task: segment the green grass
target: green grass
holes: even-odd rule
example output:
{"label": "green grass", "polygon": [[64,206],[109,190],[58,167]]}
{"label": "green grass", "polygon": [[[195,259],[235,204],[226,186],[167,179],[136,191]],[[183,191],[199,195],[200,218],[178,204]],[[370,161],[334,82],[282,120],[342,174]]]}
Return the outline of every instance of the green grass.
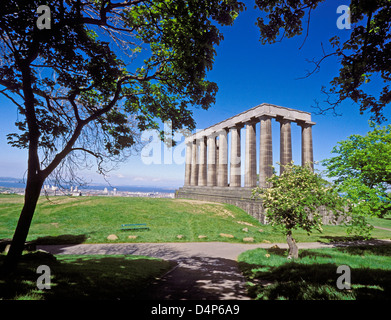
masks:
{"label": "green grass", "polygon": [[[276,248],[272,249],[258,249],[246,251],[239,256],[238,260],[242,271],[247,278],[249,291],[253,299],[266,300],[349,300],[374,299],[378,300],[391,299],[391,245],[384,245],[380,246],[367,246],[305,250],[300,250],[298,260],[287,260],[287,254],[286,250]],[[350,290],[342,290],[337,288],[336,284],[337,278],[341,275],[336,273],[337,267],[341,265],[348,265],[351,270],[351,281],[352,285]]]}
{"label": "green grass", "polygon": [[[117,242],[187,242],[212,241],[243,242],[243,238],[248,237],[254,238],[254,243],[268,242],[286,242],[285,238],[269,225],[262,225],[241,209],[231,205],[178,199],[127,198],[121,197],[64,197],[51,197],[49,201],[43,197],[39,200],[27,240],[38,240],[40,244],[59,243],[94,243]],[[15,229],[23,203],[23,197],[14,195],[0,195],[0,239],[11,238]],[[342,226],[324,226],[323,233],[315,232],[309,236],[304,231],[297,231],[293,234],[298,242],[312,242],[317,241],[328,242],[338,240],[350,240],[354,237],[347,237],[346,228]],[[120,231],[121,226],[125,223],[148,223],[150,231]],[[390,238],[391,231],[375,229],[371,235],[375,238]],[[388,227],[389,219],[377,219],[376,224],[382,226],[383,220]],[[118,235],[118,240],[113,241],[106,238],[111,234]],[[219,233],[231,234],[235,238],[222,238]],[[136,235],[137,239],[129,239],[128,235]],[[201,234],[207,238],[198,239]],[[242,230],[248,227],[248,233]],[[182,235],[181,240],[176,237]]]}
{"label": "green grass", "polygon": [[369,223],[376,226],[386,228],[391,229],[391,216],[389,215],[383,218],[374,218],[376,217],[367,218],[368,223]]}
{"label": "green grass", "polygon": [[[60,255],[56,258],[39,252],[24,254],[15,274],[11,277],[0,279],[0,300],[62,300],[66,299],[77,300],[91,300],[102,299],[107,300],[130,299],[137,298],[138,293],[150,283],[173,267],[173,263],[166,261],[149,257],[125,255],[112,255],[108,256],[96,255]],[[51,276],[51,289],[38,290],[36,283],[37,279],[40,275],[36,273],[37,267],[42,264],[50,266]],[[0,255],[0,265],[5,256]]]}
{"label": "green grass", "polygon": [[[27,240],[43,244],[126,242],[168,242],[213,241],[243,242],[243,237],[253,237],[255,243],[267,242],[286,242],[285,238],[269,225],[263,225],[239,208],[229,205],[187,200],[109,197],[53,197],[48,200],[44,197],[39,200]],[[391,246],[380,246],[367,248],[304,250],[300,252],[300,260],[287,262],[285,252],[273,249],[265,250],[259,249],[243,253],[239,258],[241,267],[248,280],[251,295],[257,299],[331,299],[390,298]],[[162,260],[133,256],[57,256],[56,260],[35,255],[24,255],[18,272],[12,278],[0,280],[0,299],[29,299],[33,300],[68,299],[134,299],[139,290],[171,268],[173,264]],[[12,237],[23,205],[23,197],[15,195],[0,195],[0,239]],[[324,232],[310,235],[300,231],[293,233],[297,242],[351,240],[355,238],[347,236],[345,226],[324,226]],[[342,263],[352,267],[352,291],[343,291],[336,289],[336,267]],[[52,268],[52,289],[39,291],[36,286],[36,266],[47,263]],[[120,231],[122,223],[148,223],[150,231]],[[373,238],[390,239],[390,231],[375,229],[372,234]],[[381,227],[391,228],[390,219],[373,219],[369,222]],[[116,234],[119,239],[115,241],[106,240],[109,234]],[[221,238],[220,233],[232,234],[235,238]],[[137,239],[129,239],[128,235],[137,235]],[[264,288],[264,280],[271,284]],[[0,255],[0,266],[5,256]],[[199,240],[199,234],[207,237]]]}

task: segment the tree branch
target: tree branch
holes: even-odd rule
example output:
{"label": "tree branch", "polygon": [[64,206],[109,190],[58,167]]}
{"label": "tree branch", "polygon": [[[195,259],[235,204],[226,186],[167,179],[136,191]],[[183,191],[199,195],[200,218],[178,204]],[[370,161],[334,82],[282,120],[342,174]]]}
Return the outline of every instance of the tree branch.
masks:
{"label": "tree branch", "polygon": [[304,40],[302,44],[299,48],[300,51],[304,45],[309,34],[309,31],[310,19],[312,7],[309,8],[308,17],[307,23],[306,34]]}
{"label": "tree branch", "polygon": [[296,80],[303,79],[310,77],[313,74],[319,71],[321,63],[326,59],[332,56],[337,55],[337,52],[333,52],[328,54],[325,53],[323,46],[323,44],[321,43],[323,54],[322,58],[316,61],[314,60],[316,59],[308,60],[306,61],[315,65],[315,66],[312,71],[308,71],[307,69],[307,74],[301,77],[296,78]]}
{"label": "tree branch", "polygon": [[0,93],[7,97],[9,99],[16,105],[20,108],[23,108],[22,105],[17,102],[16,101],[16,100],[11,97],[11,96],[4,92],[8,89],[4,89],[0,91]]}
{"label": "tree branch", "polygon": [[91,122],[95,120],[112,109],[117,102],[120,96],[121,88],[123,82],[130,78],[127,76],[122,78],[117,81],[117,88],[111,102],[107,104],[107,106],[102,108],[98,110],[87,118],[79,121],[71,137],[68,141],[63,150],[56,155],[52,161],[42,172],[45,178],[50,175],[50,174],[72,150],[73,146],[77,140],[81,133],[84,126]]}
{"label": "tree branch", "polygon": [[69,99],[68,99],[71,104],[73,108],[74,113],[78,124],[79,123],[81,122],[81,121],[79,113],[78,108],[74,100],[76,96],[76,92],[75,92],[70,95]]}
{"label": "tree branch", "polygon": [[103,160],[103,156],[92,151],[81,147],[76,147],[78,148],[74,148],[70,149],[70,152],[75,151],[82,151],[87,153],[90,154],[96,158],[101,160],[102,162]]}

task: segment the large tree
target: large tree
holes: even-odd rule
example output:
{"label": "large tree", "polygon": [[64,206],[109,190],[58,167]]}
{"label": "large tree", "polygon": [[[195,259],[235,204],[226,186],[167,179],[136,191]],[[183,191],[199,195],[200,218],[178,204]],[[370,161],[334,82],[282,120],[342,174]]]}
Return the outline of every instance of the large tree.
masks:
{"label": "large tree", "polygon": [[[8,98],[17,106],[22,119],[16,123],[18,131],[9,135],[9,141],[15,147],[28,149],[27,177],[24,204],[5,263],[5,270],[11,270],[15,267],[23,249],[43,183],[68,161],[71,172],[75,163],[84,161],[75,155],[86,154],[96,157],[99,164],[106,157],[119,157],[123,151],[137,144],[137,131],[158,127],[158,121],[172,120],[172,130],[185,128],[194,129],[191,107],[209,108],[214,101],[218,86],[206,79],[206,72],[212,68],[215,54],[215,47],[223,37],[217,25],[231,25],[244,6],[236,0],[132,0],[117,1],[107,0],[9,0],[1,2],[0,21],[0,92]],[[36,11],[40,5],[46,5],[50,12],[50,19],[45,19],[49,11]]]}
{"label": "large tree", "polygon": [[[316,102],[315,106],[323,113],[330,110],[337,114],[338,106],[344,101],[349,99],[358,105],[361,113],[369,112],[372,120],[379,123],[386,120],[383,112],[389,105],[391,101],[391,90],[390,86],[391,76],[391,4],[390,0],[352,0],[349,5],[351,29],[344,30],[351,35],[346,41],[342,41],[337,35],[329,39],[330,45],[322,44],[323,55],[312,61],[314,70],[309,71],[307,77],[318,71],[323,61],[330,57],[336,57],[340,65],[339,74],[334,77],[329,86],[323,86],[321,90],[325,95],[324,103]],[[306,35],[310,33],[311,14],[324,0],[255,0],[257,7],[267,14],[257,19],[257,23],[260,29],[262,43],[272,43],[301,34],[306,30]],[[373,92],[367,84],[371,80],[379,82],[378,92]],[[336,8],[342,3],[336,3]]]}
{"label": "large tree", "polygon": [[[340,190],[351,202],[355,204],[354,209],[358,216],[366,217],[371,216],[378,216],[382,217],[390,211],[391,207],[391,198],[388,192],[391,186],[391,125],[381,127],[370,121],[371,130],[365,135],[354,134],[350,136],[345,140],[341,141],[332,149],[333,157],[323,160],[322,163],[326,168],[326,172],[327,176],[334,179]],[[364,222],[364,218],[359,220]]]}

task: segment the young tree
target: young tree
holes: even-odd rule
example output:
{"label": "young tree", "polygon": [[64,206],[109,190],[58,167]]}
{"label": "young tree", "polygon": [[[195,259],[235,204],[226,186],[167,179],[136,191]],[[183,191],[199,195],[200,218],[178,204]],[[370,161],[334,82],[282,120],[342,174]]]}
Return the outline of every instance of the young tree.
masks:
{"label": "young tree", "polygon": [[[349,34],[350,38],[343,42],[337,35],[329,39],[330,49],[321,43],[323,54],[319,59],[311,61],[314,67],[306,76],[310,75],[318,71],[323,61],[330,57],[336,57],[341,67],[338,74],[330,83],[330,88],[322,87],[322,92],[326,95],[325,106],[316,105],[322,113],[331,110],[335,113],[342,101],[350,99],[359,106],[360,113],[369,111],[372,119],[379,123],[386,120],[382,111],[391,103],[391,91],[390,87],[391,73],[390,53],[391,45],[391,2],[387,0],[351,0],[349,7],[344,9],[344,15],[348,21],[344,24],[348,29],[344,31]],[[317,8],[324,0],[255,0],[256,6],[265,13],[265,17],[258,18],[258,24],[260,31],[262,43],[274,43],[286,37],[290,38],[302,34],[306,28],[305,40],[309,33],[311,14],[314,10],[322,10]],[[379,91],[375,93],[366,84],[372,80],[380,80]],[[336,3],[336,23],[341,14],[337,17],[337,7],[342,4]]]}
{"label": "young tree", "polygon": [[345,212],[345,202],[331,185],[318,174],[313,172],[311,166],[299,166],[290,164],[285,166],[283,174],[279,176],[275,174],[267,180],[271,186],[270,188],[262,188],[258,187],[253,190],[253,196],[261,199],[267,220],[271,225],[276,227],[282,231],[286,237],[289,248],[289,254],[288,258],[298,258],[298,248],[295,240],[293,237],[293,231],[300,228],[309,234],[314,230],[322,231],[322,212],[329,212],[334,214],[335,219]]}
{"label": "young tree", "polygon": [[337,156],[322,161],[322,165],[326,166],[326,175],[331,178],[335,179],[340,191],[354,205],[353,210],[361,225],[366,225],[364,217],[373,216],[383,217],[390,212],[391,206],[391,198],[388,192],[391,185],[391,125],[381,127],[370,121],[371,130],[364,136],[356,134],[349,136],[347,140],[341,141],[332,149],[332,153]]}
{"label": "young tree", "polygon": [[76,162],[82,163],[85,158],[77,159],[79,154],[87,154],[97,158],[99,164],[106,158],[119,157],[123,151],[137,145],[137,131],[151,128],[158,129],[158,121],[172,120],[172,130],[195,127],[191,107],[209,108],[213,104],[218,87],[215,83],[206,80],[206,72],[212,68],[216,47],[223,37],[217,25],[231,25],[244,6],[236,0],[202,0],[198,1],[178,0],[126,0],[122,1],[102,0],[9,0],[2,2],[0,14],[0,92],[16,105],[22,118],[16,125],[20,131],[9,135],[9,141],[15,147],[28,149],[27,177],[24,204],[5,263],[5,270],[11,270],[15,267],[23,249],[43,183],[67,162],[72,171]]}

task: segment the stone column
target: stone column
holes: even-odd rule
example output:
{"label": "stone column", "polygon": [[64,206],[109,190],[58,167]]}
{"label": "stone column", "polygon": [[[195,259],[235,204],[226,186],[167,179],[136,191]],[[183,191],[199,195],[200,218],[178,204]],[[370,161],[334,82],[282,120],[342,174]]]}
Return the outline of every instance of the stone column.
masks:
{"label": "stone column", "polygon": [[197,186],[198,184],[198,160],[198,148],[197,141],[195,138],[192,143],[192,157],[191,176],[191,186]]}
{"label": "stone column", "polygon": [[302,166],[303,166],[308,163],[312,169],[313,170],[314,169],[313,158],[313,152],[312,131],[312,123],[303,123],[305,124],[300,124],[302,128],[302,151]]}
{"label": "stone column", "polygon": [[184,186],[190,186],[191,184],[191,170],[192,152],[192,142],[189,142],[189,140],[186,144],[186,150],[185,169],[185,179]]}
{"label": "stone column", "polygon": [[217,170],[217,186],[222,187],[227,187],[228,183],[228,152],[227,137],[227,133],[226,129],[222,129],[219,133],[219,155],[218,153],[219,160]]}
{"label": "stone column", "polygon": [[199,154],[199,168],[198,185],[201,186],[206,186],[207,184],[207,160],[206,145],[206,141],[205,137],[202,137],[199,141],[199,147],[200,145]]}
{"label": "stone column", "polygon": [[240,133],[241,127],[238,126],[230,128],[231,138],[231,145],[230,166],[230,187],[241,187],[241,154]]}
{"label": "stone column", "polygon": [[216,186],[217,184],[218,169],[219,159],[219,138],[218,140],[216,136]]}
{"label": "stone column", "polygon": [[245,187],[252,188],[256,186],[256,176],[257,172],[256,167],[256,123],[252,121],[250,122],[246,122],[246,138],[245,153],[246,151],[245,160]]}
{"label": "stone column", "polygon": [[216,138],[213,134],[213,136],[208,136],[207,141],[208,156],[207,163],[207,186],[216,186],[217,182],[216,175]]}
{"label": "stone column", "polygon": [[280,176],[283,172],[284,170],[284,165],[289,164],[292,160],[292,152],[291,131],[291,120],[289,119],[281,119],[280,121],[279,119],[280,125]]}
{"label": "stone column", "polygon": [[272,132],[271,117],[267,116],[262,116],[258,119],[260,119],[260,149],[259,172],[259,186],[263,188],[268,187],[267,179],[271,177],[273,173],[273,162],[272,139]]}

